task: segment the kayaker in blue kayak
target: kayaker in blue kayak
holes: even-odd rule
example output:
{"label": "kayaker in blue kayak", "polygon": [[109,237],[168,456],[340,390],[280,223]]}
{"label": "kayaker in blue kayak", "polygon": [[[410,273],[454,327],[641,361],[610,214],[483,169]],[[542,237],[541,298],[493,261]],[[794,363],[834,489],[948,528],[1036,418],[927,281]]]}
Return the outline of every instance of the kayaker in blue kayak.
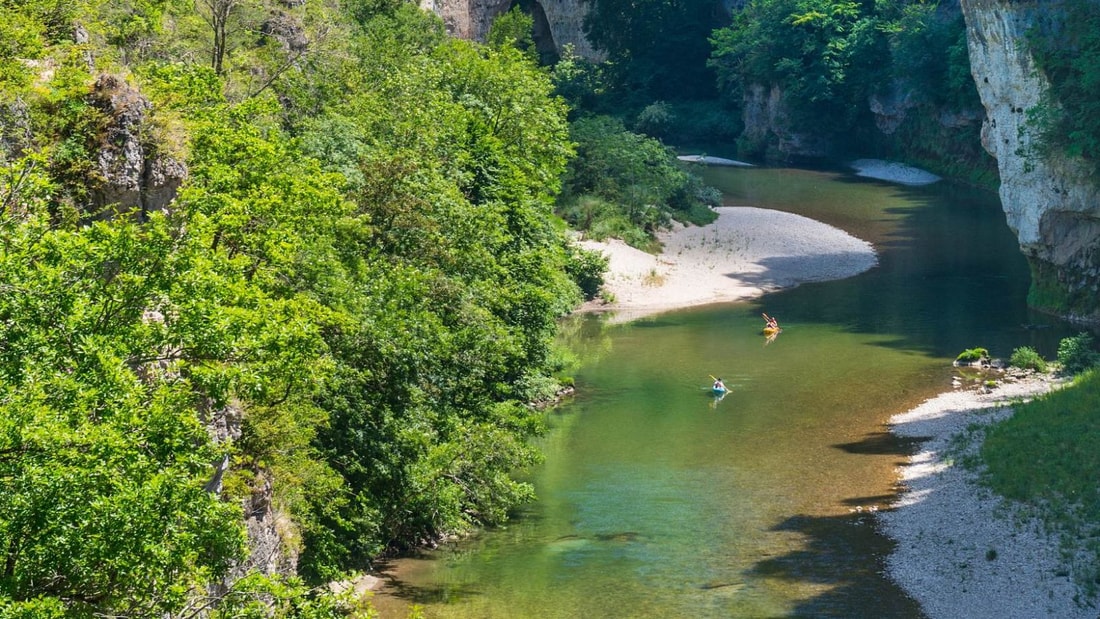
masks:
{"label": "kayaker in blue kayak", "polygon": [[717,378],[714,383],[712,389],[717,392],[722,392],[727,391],[727,389],[723,382],[721,378]]}

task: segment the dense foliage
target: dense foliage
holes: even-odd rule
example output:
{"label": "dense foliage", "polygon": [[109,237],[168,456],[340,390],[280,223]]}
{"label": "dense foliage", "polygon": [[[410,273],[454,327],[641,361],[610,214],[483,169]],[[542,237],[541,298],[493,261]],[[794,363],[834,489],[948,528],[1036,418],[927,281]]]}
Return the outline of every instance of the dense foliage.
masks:
{"label": "dense foliage", "polygon": [[853,114],[867,114],[867,106],[851,104],[865,101],[876,83],[882,83],[882,73],[887,67],[880,60],[888,56],[885,38],[877,28],[873,2],[857,2],[846,0],[760,0],[750,3],[737,15],[734,25],[714,33],[714,62],[723,90],[738,95],[753,84],[776,84],[783,88],[785,99],[791,103],[791,118],[795,128],[804,129],[823,118],[833,118],[837,132],[851,129],[858,120]]}
{"label": "dense foliage", "polygon": [[1035,109],[1028,111],[1031,121],[1037,124],[1046,147],[1060,150],[1071,156],[1084,158],[1095,172],[1100,172],[1100,4],[1086,0],[1072,0],[1064,3],[1062,11],[1053,14],[1054,23],[1044,19],[1032,30],[1028,39],[1029,48],[1037,64],[1050,83],[1047,99]]}
{"label": "dense foliage", "polygon": [[1087,332],[1083,332],[1075,336],[1063,339],[1059,344],[1057,352],[1057,360],[1064,374],[1074,375],[1081,373],[1100,365],[1100,354],[1096,351],[1092,335]]}
{"label": "dense foliage", "polygon": [[606,53],[608,60],[606,78],[612,87],[638,101],[703,99],[713,97],[715,84],[713,74],[705,63],[710,51],[707,38],[712,30],[726,24],[728,19],[721,3],[714,0],[594,0],[585,18],[585,32],[589,41]]}
{"label": "dense foliage", "polygon": [[[977,161],[983,157],[974,128],[970,140],[943,139],[934,121],[942,110],[959,111],[981,109],[970,73],[963,20],[957,9],[950,11],[931,1],[889,2],[870,0],[751,0],[734,18],[733,25],[713,32],[711,61],[723,96],[739,102],[752,87],[779,88],[791,130],[822,138],[840,151],[898,149],[902,157]],[[897,130],[897,141],[885,140],[876,130],[868,101],[874,96],[886,102],[907,97],[909,123]],[[759,154],[767,144],[741,144],[749,154]]]}
{"label": "dense foliage", "polygon": [[577,146],[577,154],[568,171],[560,212],[576,229],[587,231],[590,237],[600,239],[611,237],[620,238],[637,247],[646,248],[652,241],[653,233],[670,222],[673,218],[698,224],[708,223],[716,217],[709,207],[717,205],[720,199],[718,192],[703,185],[700,179],[677,164],[670,150],[655,139],[626,130],[621,121],[609,116],[579,118],[571,124],[571,135]]}
{"label": "dense foliage", "polygon": [[[527,439],[540,430],[541,416],[528,405],[555,390],[554,320],[581,299],[577,281],[591,290],[600,262],[571,247],[551,210],[571,149],[564,104],[552,95],[551,79],[514,45],[483,46],[447,39],[439,20],[399,2],[305,3],[149,0],[125,3],[0,0],[0,392],[0,616],[184,616],[203,607],[214,616],[330,616],[340,605],[312,593],[291,573],[262,570],[263,560],[248,557],[243,512],[271,508],[286,558],[299,555],[302,575],[320,581],[366,565],[376,554],[479,524],[498,522],[532,490],[509,475],[538,457]],[[177,162],[188,172],[168,209],[122,211],[112,198],[121,143],[140,144],[138,167]],[[129,137],[119,125],[140,120]],[[228,589],[207,587],[230,575]]]}

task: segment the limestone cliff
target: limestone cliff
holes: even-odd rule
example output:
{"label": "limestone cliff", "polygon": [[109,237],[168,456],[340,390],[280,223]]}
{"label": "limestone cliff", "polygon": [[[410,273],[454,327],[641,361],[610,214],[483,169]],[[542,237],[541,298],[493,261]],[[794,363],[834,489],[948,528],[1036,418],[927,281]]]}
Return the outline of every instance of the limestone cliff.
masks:
{"label": "limestone cliff", "polygon": [[[537,0],[530,3],[530,13],[534,19],[534,37],[540,51],[560,54],[567,44],[571,46],[576,54],[583,58],[600,61],[603,55],[591,45],[584,36],[583,23],[588,8],[584,0]],[[455,37],[484,42],[494,19],[511,8],[511,0],[420,0],[421,8],[434,12],[442,18],[449,33]]]}
{"label": "limestone cliff", "polygon": [[1001,182],[1000,196],[1008,221],[1033,269],[1031,304],[1085,321],[1100,321],[1100,188],[1081,161],[1039,151],[1035,128],[1027,123],[1027,111],[1038,104],[1048,84],[1023,44],[1027,30],[1054,11],[1050,2],[1007,0],[963,0],[972,70],[987,115],[982,132],[983,147],[997,159]]}

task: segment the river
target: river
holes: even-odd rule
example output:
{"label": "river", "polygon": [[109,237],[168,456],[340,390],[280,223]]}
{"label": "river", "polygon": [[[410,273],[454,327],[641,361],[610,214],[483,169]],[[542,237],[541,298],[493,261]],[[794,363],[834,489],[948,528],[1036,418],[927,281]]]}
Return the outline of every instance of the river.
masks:
{"label": "river", "polygon": [[[879,266],[847,280],[804,285],[752,301],[676,311],[626,324],[613,324],[597,316],[577,316],[563,324],[563,336],[580,357],[574,400],[548,413],[551,430],[543,440],[545,463],[526,473],[540,498],[505,527],[383,566],[387,586],[375,600],[385,619],[402,617],[416,604],[427,618],[496,618],[921,617],[919,607],[883,575],[882,561],[892,544],[876,531],[874,512],[888,507],[896,492],[896,469],[911,449],[887,433],[886,419],[953,385],[951,361],[962,349],[981,346],[1006,359],[1017,346],[1031,346],[1051,360],[1059,339],[1076,332],[1068,325],[1025,308],[1029,274],[994,194],[943,183],[915,189],[859,178],[843,172],[776,168],[707,168],[706,181],[724,191],[726,204],[780,209],[827,222],[875,244]],[[760,334],[762,310],[779,318],[784,331],[770,344]],[[718,401],[708,391],[712,375],[723,378],[732,391]]]}

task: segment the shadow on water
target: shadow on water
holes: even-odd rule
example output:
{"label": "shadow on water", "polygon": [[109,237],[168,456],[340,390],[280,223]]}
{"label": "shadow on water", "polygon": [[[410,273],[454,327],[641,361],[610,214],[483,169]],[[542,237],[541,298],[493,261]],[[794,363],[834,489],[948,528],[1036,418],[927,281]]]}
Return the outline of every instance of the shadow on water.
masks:
{"label": "shadow on water", "polygon": [[[852,204],[852,210],[862,212],[866,219],[856,221],[841,208],[808,204],[776,204],[757,188],[753,193],[768,207],[796,213],[835,225],[874,244],[880,262],[875,268],[849,279],[825,284],[813,283],[772,294],[761,300],[772,314],[794,321],[833,323],[854,333],[891,334],[880,345],[921,352],[933,357],[955,357],[963,348],[986,346],[996,356],[1008,357],[1017,346],[1031,346],[1047,358],[1054,358],[1059,340],[1077,332],[1079,328],[1026,307],[1031,273],[994,193],[945,183],[924,187],[887,186],[879,181],[832,176],[823,182],[853,188],[852,201],[869,201],[873,204]],[[791,259],[779,258],[762,263],[769,270],[753,277],[760,282],[768,282],[768,271],[789,267]]]}
{"label": "shadow on water", "polygon": [[[753,577],[815,583],[829,587],[826,592],[799,602],[785,617],[831,617],[881,619],[912,619],[924,617],[918,604],[892,583],[883,584],[884,561],[893,549],[893,543],[875,531],[874,513],[856,512],[849,515],[837,516],[791,516],[772,530],[799,534],[806,542],[797,550],[759,561],[748,570]],[[876,600],[872,603],[852,604],[854,600]]]}
{"label": "shadow on water", "polygon": [[887,455],[895,455],[909,457],[919,445],[931,437],[899,437],[892,433],[884,431],[869,432],[861,441],[832,445],[836,448],[852,454]]}
{"label": "shadow on water", "polygon": [[[799,602],[785,617],[822,617],[884,619],[913,619],[925,617],[918,603],[886,576],[886,561],[896,544],[877,530],[876,514],[880,505],[890,505],[897,497],[896,493],[844,498],[840,502],[849,507],[851,514],[823,516],[798,515],[789,517],[774,527],[773,531],[793,532],[803,537],[805,543],[798,550],[761,560],[749,569],[749,575],[798,582],[810,582],[828,586],[828,591]],[[869,432],[859,441],[831,445],[836,449],[856,455],[895,455],[900,467],[928,437],[900,437],[888,432]]]}

